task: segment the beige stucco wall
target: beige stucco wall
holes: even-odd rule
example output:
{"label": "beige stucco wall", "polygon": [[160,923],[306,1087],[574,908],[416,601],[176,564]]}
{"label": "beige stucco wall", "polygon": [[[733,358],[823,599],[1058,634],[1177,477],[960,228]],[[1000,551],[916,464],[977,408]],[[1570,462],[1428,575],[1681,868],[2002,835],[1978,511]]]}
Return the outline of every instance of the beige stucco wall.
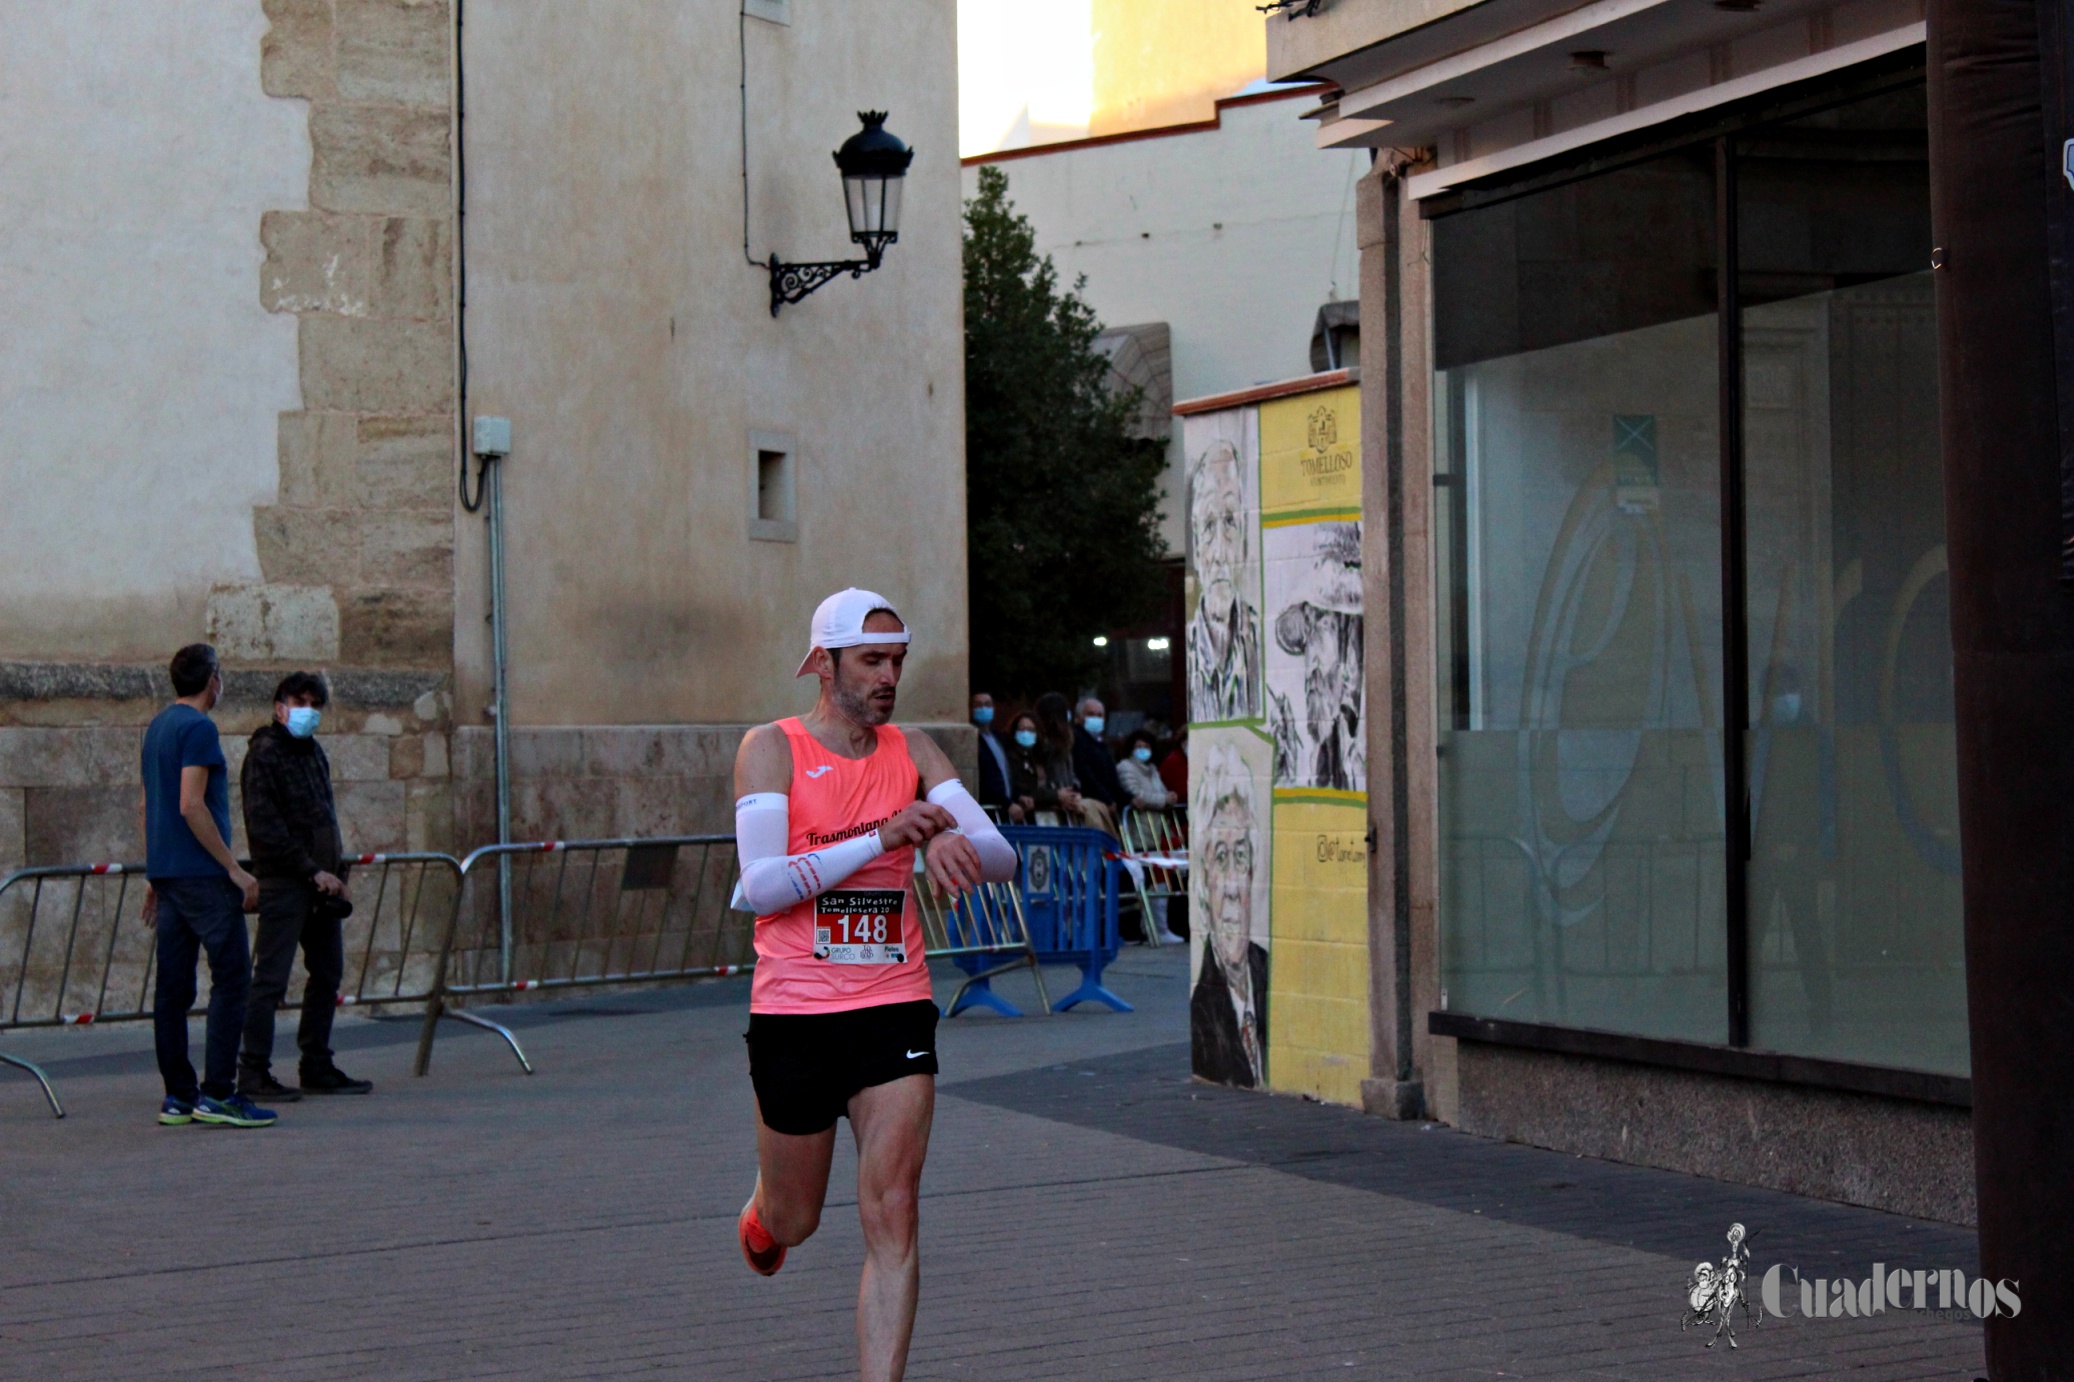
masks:
{"label": "beige stucco wall", "polygon": [[[889,108],[888,126],[918,151],[907,181],[901,236],[876,274],[838,281],[772,319],[765,273],[743,260],[736,4],[727,0],[660,6],[472,0],[466,30],[470,412],[509,415],[515,432],[506,485],[511,708],[515,725],[755,722],[810,705],[810,683],[793,681],[812,608],[826,593],[852,583],[881,591],[908,617],[915,636],[900,707],[902,720],[961,720],[966,674],[961,298],[953,0],[795,0],[789,25],[747,20],[751,249],[791,260],[845,259],[851,250],[831,151],[857,129],[857,110]],[[799,446],[796,543],[751,541],[750,429],[792,433]],[[487,632],[467,617],[458,622],[459,724],[480,724],[489,668]],[[458,567],[460,609],[484,610],[480,523],[463,519]]]}
{"label": "beige stucco wall", "polygon": [[356,850],[451,844],[447,740],[454,617],[452,563],[451,14],[444,0],[88,0],[67,6],[0,3],[0,179],[17,192],[0,218],[0,306],[12,328],[0,343],[0,765],[0,867],[137,857],[140,729],[172,693],[163,668],[175,646],[206,637],[225,655],[229,688],[217,721],[233,743],[267,718],[271,687],[288,666],[324,668],[335,692],[326,723],[346,839]]}
{"label": "beige stucco wall", "polygon": [[203,634],[211,587],[261,578],[251,511],[276,496],[275,415],[299,405],[296,321],[264,311],[258,292],[263,212],[307,205],[311,151],[303,107],[261,89],[261,42],[268,23],[258,0],[70,0],[3,0],[0,24],[0,185],[7,189],[0,222],[0,600],[0,658],[151,658]]}
{"label": "beige stucco wall", "polygon": [[[164,663],[179,643],[210,637],[230,667],[223,732],[239,739],[266,716],[270,688],[289,666],[327,671],[342,823],[355,849],[468,847],[488,837],[484,523],[455,504],[456,280],[453,11],[447,0],[89,0],[64,7],[0,0],[0,175],[31,192],[0,212],[0,305],[18,327],[0,344],[0,867],[137,856],[137,736],[170,694]],[[772,322],[764,273],[744,263],[734,0],[663,5],[476,0],[468,8],[470,340],[477,412],[506,412],[518,425],[510,482],[513,685],[523,831],[703,829],[724,803],[727,735],[808,704],[812,684],[792,681],[812,605],[846,582],[878,587],[908,615],[918,634],[901,719],[954,722],[939,736],[960,760],[966,649],[960,292],[952,0],[793,3],[790,27],[749,21],[756,248],[810,260],[846,254],[846,226],[830,152],[874,106],[918,148],[901,241],[877,275],[838,283]],[[794,433],[802,450],[798,543],[750,543],[750,428]],[[578,773],[564,772],[567,743],[587,745]]]}

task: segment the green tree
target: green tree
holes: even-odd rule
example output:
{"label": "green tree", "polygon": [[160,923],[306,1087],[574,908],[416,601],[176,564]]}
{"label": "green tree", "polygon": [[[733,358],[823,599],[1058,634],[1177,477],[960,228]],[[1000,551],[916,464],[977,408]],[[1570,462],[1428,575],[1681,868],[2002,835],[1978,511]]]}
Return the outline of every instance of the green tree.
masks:
{"label": "green tree", "polygon": [[1007,198],[1007,176],[994,166],[980,167],[978,195],[965,203],[964,272],[969,573],[973,686],[1008,696],[1077,688],[1092,681],[1105,656],[1091,644],[1094,634],[1150,617],[1164,594],[1158,504],[1164,445],[1131,437],[1125,429],[1138,398],[1108,390],[1108,361],[1093,345],[1102,327],[1075,287],[1062,292],[1050,257],[1036,254],[1032,226]]}

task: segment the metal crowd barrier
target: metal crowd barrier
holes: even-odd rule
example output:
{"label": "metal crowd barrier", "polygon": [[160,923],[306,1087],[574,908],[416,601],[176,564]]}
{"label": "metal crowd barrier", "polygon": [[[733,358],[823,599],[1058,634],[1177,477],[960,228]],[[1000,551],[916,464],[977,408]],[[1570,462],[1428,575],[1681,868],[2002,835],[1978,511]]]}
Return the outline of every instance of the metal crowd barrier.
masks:
{"label": "metal crowd barrier", "polygon": [[[428,997],[415,1067],[420,1076],[427,1071],[439,1021],[443,1016],[489,1029],[502,1036],[527,1074],[533,1068],[512,1032],[454,1003],[539,990],[694,979],[744,974],[754,967],[753,916],[728,909],[736,874],[732,835],[494,844],[473,851],[459,866],[461,881]],[[506,876],[511,900],[508,930],[497,903]]]}
{"label": "metal crowd barrier", "polygon": [[1122,850],[1119,860],[1130,879],[1139,906],[1144,945],[1157,946],[1166,923],[1166,908],[1174,897],[1186,898],[1188,890],[1188,821],[1185,807],[1146,809],[1126,807],[1121,820]]}
{"label": "metal crowd barrier", "polygon": [[[468,1001],[540,990],[676,981],[747,974],[754,966],[754,917],[728,907],[737,872],[731,835],[492,844],[459,860],[442,853],[373,853],[352,860],[348,876],[356,911],[345,923],[346,970],[338,1002],[343,1005],[423,1004],[415,1071],[424,1075],[442,1017],[479,1026],[501,1035],[526,1073],[533,1069],[514,1033],[467,1008]],[[1018,1011],[990,989],[993,976],[1029,967],[1042,1004],[1055,1013],[1092,998],[1122,1012],[1131,1008],[1101,985],[1101,970],[1118,952],[1119,868],[1110,836],[1085,828],[1008,826],[1003,830],[1022,858],[1017,883],[984,886],[948,906],[922,874],[915,890],[928,953],[953,960],[969,976],[952,997],[949,1015],[980,1005],[1013,1017]],[[0,1030],[149,1019],[156,938],[141,922],[141,864],[102,864],[18,869],[0,882]],[[1043,963],[1075,963],[1084,977],[1072,994],[1051,1003],[1040,969]],[[27,1060],[0,1052],[0,1061],[36,1077],[57,1117],[64,1111],[46,1074]],[[498,903],[508,883],[509,923]]]}
{"label": "metal crowd barrier", "polygon": [[1013,969],[1028,967],[1042,1007],[1049,1013],[1050,1005],[1037,952],[1031,940],[1018,891],[1011,883],[982,884],[947,904],[926,873],[923,854],[917,851],[914,892],[929,958],[949,958],[969,975],[952,996],[944,1015],[950,1018],[971,1007],[983,1007],[1007,1017],[1021,1017],[1021,1011],[993,991],[988,980]]}
{"label": "metal crowd barrier", "polygon": [[[18,869],[0,881],[0,1030],[146,1020],[152,1016],[155,932],[142,923],[143,865],[107,863]],[[346,972],[341,981],[340,1005],[425,1003],[432,995],[444,919],[460,891],[461,865],[442,853],[388,853],[357,856],[346,864],[355,910],[345,923]],[[0,1062],[23,1069],[37,1079],[57,1117],[64,1113],[46,1073],[22,1058],[0,1054]],[[299,1008],[300,990],[285,1006]]]}
{"label": "metal crowd barrier", "polygon": [[[1101,983],[1102,969],[1116,958],[1120,946],[1118,921],[1121,865],[1114,856],[1115,839],[1090,827],[1002,826],[1001,831],[1022,857],[1016,885],[1027,930],[1039,963],[1072,963],[1082,971],[1079,986],[1049,1006],[1057,1013],[1089,1000],[1100,1002],[1121,1013],[1133,1009]],[[985,991],[988,982],[980,977],[972,986]]]}

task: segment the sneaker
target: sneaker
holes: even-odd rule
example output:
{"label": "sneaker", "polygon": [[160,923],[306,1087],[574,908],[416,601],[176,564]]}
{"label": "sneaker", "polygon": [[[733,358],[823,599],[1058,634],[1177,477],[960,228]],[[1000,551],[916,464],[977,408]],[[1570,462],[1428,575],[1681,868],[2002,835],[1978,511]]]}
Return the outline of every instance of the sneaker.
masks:
{"label": "sneaker", "polygon": [[163,1101],[157,1122],[163,1126],[177,1126],[189,1124],[193,1121],[195,1106],[175,1096],[167,1095]]}
{"label": "sneaker", "polygon": [[256,1106],[243,1093],[234,1093],[225,1099],[219,1100],[205,1094],[200,1096],[193,1108],[192,1116],[194,1121],[211,1125],[250,1128],[271,1127],[278,1119],[274,1111]]}
{"label": "sneaker", "polygon": [[302,1099],[304,1093],[299,1089],[283,1085],[268,1070],[257,1073],[241,1072],[237,1084],[237,1092],[255,1100],[264,1099],[270,1102],[293,1103]]}
{"label": "sneaker", "polygon": [[364,1095],[371,1092],[373,1085],[371,1081],[354,1079],[338,1069],[334,1064],[319,1070],[305,1070],[300,1075],[301,1093],[309,1095]]}
{"label": "sneaker", "polygon": [[751,1200],[744,1208],[738,1221],[738,1237],[744,1258],[752,1270],[763,1276],[773,1276],[782,1266],[786,1256],[786,1248],[774,1240],[756,1216],[753,1195]]}

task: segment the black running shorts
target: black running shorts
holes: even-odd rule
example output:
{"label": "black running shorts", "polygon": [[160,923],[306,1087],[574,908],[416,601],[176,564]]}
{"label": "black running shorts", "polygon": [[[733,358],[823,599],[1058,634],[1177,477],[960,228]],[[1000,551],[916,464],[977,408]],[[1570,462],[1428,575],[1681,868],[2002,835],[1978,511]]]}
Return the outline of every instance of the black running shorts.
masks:
{"label": "black running shorts", "polygon": [[935,1034],[939,1013],[933,1001],[919,1000],[830,1013],[796,1014],[751,1014],[747,1034],[751,1076],[763,1123],[775,1132],[810,1136],[829,1129],[846,1113],[850,1099],[861,1090],[915,1074],[938,1074]]}

